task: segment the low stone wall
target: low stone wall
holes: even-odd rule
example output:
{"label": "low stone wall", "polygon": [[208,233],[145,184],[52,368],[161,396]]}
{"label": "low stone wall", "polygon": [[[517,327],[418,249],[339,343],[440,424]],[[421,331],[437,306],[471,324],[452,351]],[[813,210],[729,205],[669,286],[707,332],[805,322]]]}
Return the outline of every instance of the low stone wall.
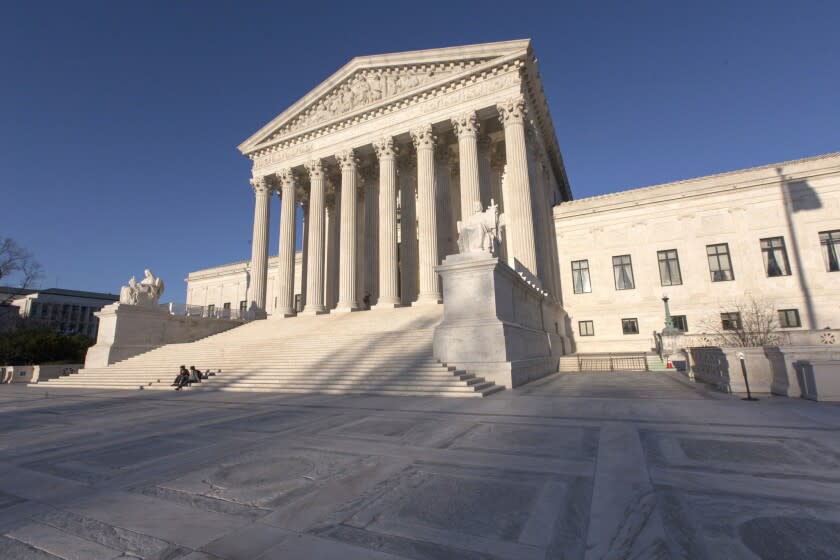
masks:
{"label": "low stone wall", "polygon": [[[832,363],[840,363],[840,347],[832,345],[801,345],[767,349],[777,373],[773,388],[773,393],[779,395],[808,398],[814,400],[825,400],[833,391],[834,382],[831,375]],[[840,379],[840,371],[833,374]],[[818,398],[821,391],[825,398]]]}
{"label": "low stone wall", "polygon": [[486,253],[449,255],[437,269],[441,276],[443,285],[444,317],[434,334],[434,356],[441,361],[467,370],[505,387],[515,387],[557,371],[559,358],[568,342],[562,337],[564,314],[562,308],[525,280],[506,264]]}
{"label": "low stone wall", "polygon": [[116,303],[105,307],[95,314],[99,319],[98,342],[88,350],[85,362],[85,368],[106,366],[167,344],[192,342],[231,329],[244,323],[242,321],[170,315],[166,310],[155,306],[139,306]]}
{"label": "low stone wall", "polygon": [[714,347],[702,347],[700,348],[689,348],[690,364],[694,379],[714,386],[722,391],[736,393],[746,393],[746,386],[738,354],[743,352],[751,392],[769,394],[771,393],[776,372],[764,348]]}

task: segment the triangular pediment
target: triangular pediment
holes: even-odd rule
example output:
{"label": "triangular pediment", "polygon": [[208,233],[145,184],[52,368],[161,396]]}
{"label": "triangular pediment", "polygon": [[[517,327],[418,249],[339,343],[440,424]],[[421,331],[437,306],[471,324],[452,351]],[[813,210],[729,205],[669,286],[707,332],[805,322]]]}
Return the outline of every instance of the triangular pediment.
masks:
{"label": "triangular pediment", "polygon": [[262,128],[239,146],[241,153],[248,153],[291,135],[329,123],[418,92],[454,78],[468,75],[495,61],[526,54],[530,46],[530,40],[513,41],[359,57],[355,58]]}

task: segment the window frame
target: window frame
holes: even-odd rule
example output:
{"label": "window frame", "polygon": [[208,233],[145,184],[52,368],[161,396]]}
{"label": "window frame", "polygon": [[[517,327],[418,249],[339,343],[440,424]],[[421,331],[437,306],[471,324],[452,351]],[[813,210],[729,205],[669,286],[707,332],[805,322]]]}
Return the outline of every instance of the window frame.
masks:
{"label": "window frame", "polygon": [[[614,282],[616,291],[630,290],[635,289],[635,281],[632,264],[632,256],[628,253],[623,255],[617,255],[612,257],[614,277]],[[624,267],[629,267],[629,277],[630,287],[619,287],[619,278],[618,271],[620,267],[624,271]],[[616,263],[616,259],[624,259],[626,256],[627,262],[622,262]]]}
{"label": "window frame", "polygon": [[[683,284],[681,270],[679,262],[678,249],[666,249],[664,250],[657,251],[657,262],[659,270],[661,286],[675,286]],[[669,283],[666,283],[664,278],[662,264],[667,263]],[[674,283],[672,272],[670,265],[673,262],[676,266],[677,281]],[[670,253],[673,252],[673,259],[669,258],[668,252]],[[663,254],[665,255],[665,259],[662,258]]]}
{"label": "window frame", "polygon": [[[736,331],[740,329],[742,325],[742,320],[740,312],[724,312],[720,313],[721,322],[721,326],[722,330],[727,331]],[[726,325],[734,320],[735,324],[730,327]]]}
{"label": "window frame", "polygon": [[[671,316],[673,327],[682,332],[688,332],[688,328],[687,317],[686,315],[673,315]],[[686,328],[681,328],[677,325],[678,319],[682,321],[682,325]]]}
{"label": "window frame", "polygon": [[[779,324],[780,328],[801,328],[802,324],[798,308],[790,308],[788,309],[780,309],[777,311]],[[795,318],[795,324],[790,324],[789,320],[791,312]],[[781,319],[784,317],[784,321]]]}
{"label": "window frame", "polygon": [[[591,293],[592,291],[591,276],[588,259],[583,259],[579,260],[571,261],[572,275],[572,281],[573,293],[576,294]],[[586,286],[581,285],[581,289],[579,292],[578,287],[577,276],[583,277],[584,271],[586,278]],[[574,267],[580,263],[585,263],[585,268],[576,268]],[[584,289],[582,288],[588,287],[588,289]]]}
{"label": "window frame", "polygon": [[[586,336],[594,336],[594,320],[584,320],[582,321],[578,321],[579,327],[579,334],[581,337]],[[586,333],[585,333],[583,328],[584,324],[587,324],[589,328]]]}
{"label": "window frame", "polygon": [[[640,334],[640,331],[638,322],[638,318],[621,318],[622,325],[622,329],[623,335],[636,335]],[[634,325],[634,331],[629,332],[625,325]]]}
{"label": "window frame", "polygon": [[[708,244],[706,246],[707,263],[709,267],[711,283],[730,281],[735,281],[734,266],[732,260],[732,254],[730,250],[728,242]],[[725,254],[728,264],[728,269],[721,268],[720,257]],[[730,277],[717,279],[715,277],[715,273],[725,272],[729,272]],[[713,270],[711,258],[714,257],[718,267],[718,270]],[[710,255],[709,251],[711,248],[715,248],[715,253]],[[722,253],[717,249],[724,246],[725,252]]]}
{"label": "window frame", "polygon": [[[760,245],[765,273],[768,278],[783,277],[792,275],[784,238],[784,236],[774,236],[776,237],[760,238]],[[771,274],[770,267],[771,258],[778,268],[779,274]],[[775,253],[781,249],[782,262]],[[774,245],[774,243],[779,243],[779,245]]]}
{"label": "window frame", "polygon": [[826,272],[840,272],[840,229],[818,232],[819,236],[821,251],[826,268]]}

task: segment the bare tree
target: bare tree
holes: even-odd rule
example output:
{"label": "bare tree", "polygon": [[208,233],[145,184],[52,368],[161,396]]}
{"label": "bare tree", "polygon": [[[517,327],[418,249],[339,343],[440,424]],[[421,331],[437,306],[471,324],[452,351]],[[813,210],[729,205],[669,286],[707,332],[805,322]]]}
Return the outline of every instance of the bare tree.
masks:
{"label": "bare tree", "polygon": [[781,340],[777,312],[772,304],[765,299],[749,296],[744,299],[734,302],[721,311],[719,316],[710,317],[700,323],[700,328],[711,335],[720,346],[739,347],[753,347],[774,346],[779,344]]}
{"label": "bare tree", "polygon": [[30,251],[22,247],[13,239],[0,237],[0,284],[15,283],[14,287],[23,288],[32,288],[41,277],[42,271],[40,264],[36,261]]}

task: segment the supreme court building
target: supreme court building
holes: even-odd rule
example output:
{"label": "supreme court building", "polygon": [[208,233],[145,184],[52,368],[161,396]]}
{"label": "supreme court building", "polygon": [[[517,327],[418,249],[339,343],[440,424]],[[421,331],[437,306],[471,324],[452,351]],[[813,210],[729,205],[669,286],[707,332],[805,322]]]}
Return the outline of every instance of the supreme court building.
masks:
{"label": "supreme court building", "polygon": [[[357,57],[242,143],[238,149],[253,162],[252,191],[254,198],[252,253],[249,260],[191,273],[187,279],[187,304],[246,309],[257,317],[351,312],[357,310],[440,304],[442,283],[435,269],[445,257],[458,252],[458,223],[494,203],[503,217],[499,257],[564,310],[564,351],[611,351],[650,350],[663,321],[662,298],[666,290],[680,329],[692,333],[707,319],[726,315],[731,302],[748,295],[766,297],[784,319],[783,329],[840,328],[840,154],[832,154],[573,201],[531,42],[524,40],[383,55]],[[280,232],[268,231],[274,194],[279,198]],[[269,235],[280,235],[279,255],[268,257]],[[298,208],[302,209],[303,225],[296,227]]]}

